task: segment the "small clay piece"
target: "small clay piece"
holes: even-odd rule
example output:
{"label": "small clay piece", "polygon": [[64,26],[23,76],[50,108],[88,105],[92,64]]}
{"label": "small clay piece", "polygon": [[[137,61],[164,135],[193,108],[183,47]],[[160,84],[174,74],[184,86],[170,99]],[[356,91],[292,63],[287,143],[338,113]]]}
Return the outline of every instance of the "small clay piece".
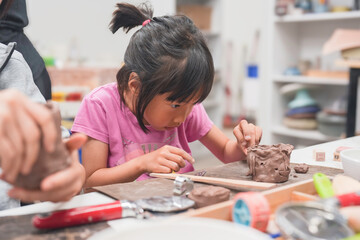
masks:
{"label": "small clay piece", "polygon": [[288,180],[291,169],[290,168],[290,156],[294,146],[287,144],[280,143],[275,145],[259,145],[247,148],[247,161],[249,168],[248,175],[252,175],[252,179],[259,182],[266,182],[277,183],[284,182]]}
{"label": "small clay piece", "polygon": [[309,165],[308,165],[304,163],[300,164],[297,164],[294,168],[295,172],[298,173],[303,173],[303,174],[307,173],[309,169]]}
{"label": "small clay piece", "polygon": [[20,174],[17,178],[14,184],[15,186],[23,188],[32,190],[36,189],[40,189],[40,184],[43,179],[48,176],[56,172],[66,168],[71,164],[71,159],[65,145],[62,140],[60,127],[61,123],[61,119],[60,112],[58,106],[52,102],[48,102],[44,105],[51,110],[53,119],[54,119],[57,130],[57,135],[55,149],[54,151],[50,153],[45,150],[45,149],[42,143],[41,146],[38,157],[32,168],[31,172],[27,175]]}
{"label": "small clay piece", "polygon": [[195,208],[199,208],[214,204],[228,200],[229,200],[230,194],[230,190],[222,187],[212,186],[205,186],[207,187],[202,187],[196,188],[189,193],[188,198],[193,200],[194,202],[195,200]]}

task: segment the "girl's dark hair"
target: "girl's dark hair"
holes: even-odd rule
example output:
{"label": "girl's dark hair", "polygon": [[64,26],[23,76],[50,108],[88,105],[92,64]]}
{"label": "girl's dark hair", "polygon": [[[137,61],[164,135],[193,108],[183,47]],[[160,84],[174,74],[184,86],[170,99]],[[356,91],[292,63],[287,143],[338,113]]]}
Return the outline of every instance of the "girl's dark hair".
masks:
{"label": "girl's dark hair", "polygon": [[5,16],[6,13],[11,5],[13,1],[14,0],[3,0],[1,4],[0,5],[0,19]]}
{"label": "girl's dark hair", "polygon": [[206,44],[203,36],[199,30],[187,16],[170,16],[156,17],[152,18],[153,10],[147,4],[143,4],[137,7],[126,3],[119,3],[113,14],[113,18],[110,24],[110,30],[114,33],[121,27],[126,33],[133,28],[140,25],[146,20],[150,19],[150,22],[135,32],[131,39],[124,56],[124,64],[118,72],[117,77],[118,88],[122,101],[124,101],[124,94],[128,89],[128,83],[131,72],[135,72],[139,76],[141,84],[138,97],[135,106],[135,114],[140,125],[144,132],[148,131],[143,122],[143,118],[144,112],[147,106],[154,97],[159,94],[170,93],[167,99],[169,101],[186,102],[194,97],[198,97],[197,102],[202,102],[208,95],[213,85],[214,73],[214,68],[211,54]]}

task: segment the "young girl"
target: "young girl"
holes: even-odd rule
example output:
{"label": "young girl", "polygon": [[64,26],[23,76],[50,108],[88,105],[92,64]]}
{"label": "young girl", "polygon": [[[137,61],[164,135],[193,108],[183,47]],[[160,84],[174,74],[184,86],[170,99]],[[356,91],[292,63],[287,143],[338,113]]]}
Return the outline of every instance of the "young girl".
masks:
{"label": "young girl", "polygon": [[187,172],[195,170],[192,165],[194,163],[188,143],[199,139],[212,153],[225,163],[246,159],[246,147],[259,143],[262,132],[260,128],[243,121],[234,130],[237,141],[231,141],[211,122],[201,103],[208,95],[213,84],[214,70],[212,57],[201,33],[187,16],[174,16],[152,17],[152,11],[145,5],[138,7],[125,3],[117,4],[110,27],[113,34],[122,27],[126,32],[139,25],[143,25],[131,38],[124,57],[124,64],[117,74],[117,83],[108,84],[95,89],[84,99],[74,122],[72,131],[85,133],[89,138],[82,151],[87,180],[85,187],[133,181],[149,178],[146,174],[151,172],[168,173],[172,171]]}

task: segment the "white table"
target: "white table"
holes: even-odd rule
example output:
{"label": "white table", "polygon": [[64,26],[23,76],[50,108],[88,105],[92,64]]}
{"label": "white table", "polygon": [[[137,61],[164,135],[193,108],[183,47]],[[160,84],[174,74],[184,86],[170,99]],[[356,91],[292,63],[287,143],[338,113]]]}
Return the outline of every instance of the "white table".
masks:
{"label": "white table", "polygon": [[[293,163],[305,163],[310,165],[314,165],[342,169],[342,163],[337,161],[333,161],[333,155],[337,148],[341,146],[356,148],[360,148],[360,136],[359,136],[338,140],[326,143],[316,145],[293,151],[291,155],[290,161]],[[325,161],[323,162],[315,161],[313,158],[313,149],[319,149],[325,151]]]}

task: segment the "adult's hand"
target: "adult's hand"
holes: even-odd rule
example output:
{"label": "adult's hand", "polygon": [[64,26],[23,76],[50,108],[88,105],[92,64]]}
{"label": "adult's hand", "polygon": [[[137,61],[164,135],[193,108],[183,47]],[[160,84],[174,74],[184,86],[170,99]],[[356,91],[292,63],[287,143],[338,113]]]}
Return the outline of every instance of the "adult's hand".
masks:
{"label": "adult's hand", "polygon": [[46,150],[51,153],[55,148],[57,130],[50,111],[44,105],[33,102],[19,91],[12,89],[8,89],[0,91],[0,151],[1,167],[3,171],[1,178],[13,184],[19,172],[25,175],[29,173],[33,165],[36,160],[42,143],[40,141],[41,137]]}
{"label": "adult's hand", "polygon": [[84,134],[74,134],[66,141],[66,145],[68,150],[71,155],[72,161],[70,167],[46,177],[41,183],[41,190],[27,190],[20,188],[14,188],[9,191],[9,196],[15,198],[19,199],[25,202],[29,202],[37,200],[44,201],[50,201],[54,202],[65,201],[70,200],[75,194],[79,193],[85,181],[85,171],[83,167],[79,162],[78,153],[77,149],[78,149],[86,142],[87,138]]}

